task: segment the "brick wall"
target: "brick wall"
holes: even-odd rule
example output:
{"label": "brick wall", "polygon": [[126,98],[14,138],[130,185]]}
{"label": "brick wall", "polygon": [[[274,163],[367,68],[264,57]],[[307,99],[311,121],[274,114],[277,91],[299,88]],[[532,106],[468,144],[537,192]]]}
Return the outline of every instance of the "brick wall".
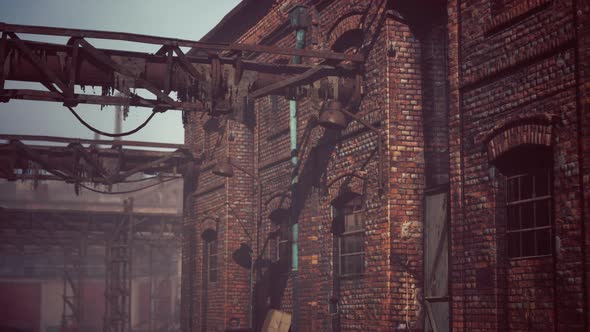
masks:
{"label": "brick wall", "polygon": [[[453,326],[458,330],[541,330],[554,329],[571,331],[585,329],[585,305],[584,267],[585,253],[582,212],[581,169],[580,163],[585,147],[580,146],[580,122],[576,72],[580,63],[576,55],[576,28],[571,1],[511,1],[499,6],[492,1],[448,1],[449,23],[450,136],[452,213],[452,262]],[[553,255],[513,260],[507,258],[504,234],[506,225],[504,176],[494,165],[495,157],[524,144],[549,145],[553,160]]]}
{"label": "brick wall", "polygon": [[[312,5],[313,21],[307,35],[307,48],[328,50],[342,41],[339,37],[359,28],[367,59],[363,66],[364,94],[356,113],[377,128],[384,137],[384,192],[379,192],[377,134],[352,121],[340,134],[315,125],[322,102],[303,98],[298,100],[298,141],[301,152],[299,179],[295,198],[290,193],[291,170],[288,125],[288,100],[282,96],[258,98],[251,128],[233,119],[211,120],[209,116],[190,115],[185,140],[201,161],[194,179],[196,189],[185,198],[192,202],[185,223],[194,229],[197,246],[185,241],[183,257],[195,261],[182,267],[193,267],[191,299],[187,299],[187,281],[183,286],[183,307],[192,303],[192,313],[183,308],[183,314],[192,318],[193,330],[215,331],[230,327],[232,317],[244,328],[248,317],[248,269],[237,265],[231,255],[243,244],[251,244],[244,228],[255,237],[252,251],[261,253],[255,288],[255,322],[260,325],[268,308],[294,312],[293,276],[277,258],[278,227],[268,217],[274,210],[294,208],[299,230],[298,326],[300,331],[375,330],[422,330],[426,313],[422,301],[424,283],[423,252],[424,190],[449,183],[450,215],[450,324],[454,330],[582,330],[586,327],[590,262],[586,254],[590,233],[583,223],[590,207],[584,190],[589,184],[588,75],[589,45],[588,18],[590,9],[585,1],[517,0],[449,0],[441,12],[410,1],[390,1],[386,8],[369,1],[277,1],[264,18],[239,37],[238,42],[294,48],[294,32],[288,27],[288,10],[295,4]],[[553,254],[540,257],[508,260],[506,244],[506,179],[496,162],[513,148],[525,145],[542,145],[551,149],[553,189]],[[340,278],[337,272],[337,238],[333,235],[332,202],[347,188],[364,196],[365,266],[362,277]],[[202,235],[205,216],[216,216],[220,259],[220,278],[214,285],[204,282]],[[223,179],[210,174],[215,159],[225,155],[260,178],[262,214],[256,212],[257,195],[254,180],[237,169],[232,179]],[[267,62],[286,62],[289,57],[265,54],[254,59]],[[255,222],[261,221],[257,240]]]}

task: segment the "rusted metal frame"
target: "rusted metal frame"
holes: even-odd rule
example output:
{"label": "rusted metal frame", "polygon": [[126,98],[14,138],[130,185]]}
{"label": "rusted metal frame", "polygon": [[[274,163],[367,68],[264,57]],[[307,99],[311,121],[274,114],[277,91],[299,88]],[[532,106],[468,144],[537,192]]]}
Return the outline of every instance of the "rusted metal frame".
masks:
{"label": "rusted metal frame", "polygon": [[[330,73],[347,72],[353,72],[359,70],[356,65],[343,63],[335,64],[320,64],[316,65],[298,64],[291,64],[269,63],[246,59],[242,59],[244,70],[249,70],[267,73],[275,73],[278,71],[287,74],[300,74],[312,68],[319,66],[326,68]],[[119,56],[123,57],[144,59],[149,63],[161,63],[165,62],[165,53],[160,53],[169,48],[177,48],[173,46],[165,46],[154,54],[142,52],[99,48],[99,50],[109,56]],[[48,51],[56,52],[71,53],[72,46],[67,44],[66,45],[33,41],[27,40],[23,40],[24,43],[36,49],[42,49]],[[191,63],[207,64],[211,61],[208,56],[198,56],[185,54],[186,59]],[[220,55],[220,59],[223,64],[235,65],[237,56],[231,57]],[[10,39],[7,41],[9,50],[11,49],[10,44],[13,43]]]}
{"label": "rusted metal frame", "polygon": [[16,147],[22,151],[33,161],[39,164],[47,171],[66,180],[70,180],[73,179],[79,182],[83,180],[76,176],[65,171],[61,170],[50,162],[45,160],[35,151],[19,141],[14,141],[10,144],[12,144]]}
{"label": "rusted metal frame", "polygon": [[111,181],[115,182],[126,179],[128,177],[134,174],[150,168],[155,167],[160,164],[165,163],[177,157],[177,155],[173,154],[172,155],[166,156],[150,162],[135,167],[131,169],[121,173],[115,174],[109,177]]}
{"label": "rusted metal frame", "polygon": [[[76,94],[76,103],[81,104],[108,105],[125,105],[160,109],[168,107],[169,105],[158,100],[146,99],[136,95],[129,99],[127,98],[112,96],[103,96],[80,94]],[[0,98],[42,101],[63,102],[67,99],[62,94],[56,91],[42,91],[26,89],[6,89],[0,92]],[[179,102],[171,109],[186,111],[204,111],[202,103],[198,102]]]}
{"label": "rusted metal frame", "polygon": [[177,149],[183,149],[187,147],[185,145],[168,143],[151,142],[116,140],[100,140],[77,138],[70,138],[50,136],[28,135],[14,135],[0,134],[0,140],[14,140],[56,142],[72,144],[73,143],[83,144],[106,145],[135,146],[134,147],[162,148]]}
{"label": "rusted metal frame", "polygon": [[90,55],[94,58],[110,68],[115,71],[127,76],[134,78],[138,82],[146,89],[150,92],[157,96],[159,101],[166,103],[169,107],[167,108],[176,108],[178,103],[171,98],[153,85],[153,84],[146,80],[140,77],[136,77],[133,73],[124,66],[119,64],[114,61],[100,50],[96,48],[89,43],[85,39],[80,39],[79,41],[82,48]]}
{"label": "rusted metal frame", "polygon": [[379,163],[378,168],[378,175],[379,189],[380,193],[384,193],[384,164],[383,141],[383,135],[379,129],[371,125],[371,124],[355,114],[351,112],[344,106],[341,110],[343,113],[356,121],[360,123],[367,128],[375,133],[378,137],[377,146],[379,158],[378,163]]}
{"label": "rusted metal frame", "polygon": [[105,278],[105,283],[106,287],[105,294],[105,330],[118,332],[131,331],[130,326],[130,299],[131,285],[130,246],[132,235],[132,199],[124,200],[124,215],[117,224],[110,240],[107,242],[105,258],[106,269]]}
{"label": "rusted metal frame", "polygon": [[314,67],[301,74],[297,75],[259,89],[254,91],[250,93],[250,98],[258,98],[272,93],[281,89],[287,88],[294,85],[300,85],[308,82],[312,80],[318,75],[320,75],[325,68],[319,66],[318,67]]}
{"label": "rusted metal frame", "polygon": [[9,37],[13,40],[15,45],[20,51],[24,53],[34,66],[53,84],[57,85],[61,91],[62,94],[66,94],[68,90],[68,85],[61,81],[58,76],[45,65],[42,60],[37,57],[33,52],[15,33],[9,32]]}
{"label": "rusted metal frame", "polygon": [[108,184],[112,184],[108,175],[107,171],[103,168],[101,164],[96,161],[80,143],[72,143],[69,147],[81,155],[81,156],[91,168],[95,170],[104,181]]}
{"label": "rusted metal frame", "polygon": [[79,39],[75,38],[71,40],[71,44],[72,50],[70,60],[70,65],[68,69],[68,89],[66,93],[64,93],[64,105],[71,107],[77,106],[77,103],[75,99],[75,82],[77,69],[78,65],[79,47]]}
{"label": "rusted metal frame", "polygon": [[167,50],[166,61],[166,75],[164,85],[164,92],[167,96],[170,92],[170,88],[172,76],[173,53],[173,52],[172,48]]}
{"label": "rusted metal frame", "polygon": [[173,49],[177,56],[178,61],[181,67],[194,79],[199,79],[198,74],[198,73],[189,60],[185,53],[177,46],[176,45]]}
{"label": "rusted metal frame", "polygon": [[364,62],[364,56],[356,54],[347,54],[324,51],[306,50],[290,49],[271,46],[233,43],[228,44],[222,43],[207,43],[181,39],[158,37],[139,34],[104,31],[58,28],[51,27],[4,24],[2,28],[7,32],[47,35],[68,36],[82,38],[90,38],[119,40],[151,44],[186,47],[205,50],[230,51],[244,51],[285,55],[309,57],[337,60],[342,61],[346,60],[354,62]]}
{"label": "rusted metal frame", "polygon": [[273,46],[230,43],[229,45],[229,49],[235,51],[245,51],[261,53],[266,53],[282,55],[298,56],[315,58],[319,58],[342,61],[349,61],[362,63],[365,59],[364,56],[356,54],[347,54],[321,51],[297,49],[287,49]]}

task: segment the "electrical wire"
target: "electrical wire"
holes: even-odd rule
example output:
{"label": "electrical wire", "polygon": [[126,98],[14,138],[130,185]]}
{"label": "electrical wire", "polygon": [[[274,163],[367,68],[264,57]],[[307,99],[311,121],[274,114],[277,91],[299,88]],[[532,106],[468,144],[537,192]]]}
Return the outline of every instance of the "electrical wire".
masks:
{"label": "electrical wire", "polygon": [[177,179],[182,177],[174,176],[164,176],[164,177],[156,175],[157,176],[153,176],[139,179],[133,180],[116,181],[118,182],[116,183],[135,183],[142,182],[154,179],[159,179],[157,178],[163,179],[161,178],[168,179]]}
{"label": "electrical wire", "polygon": [[113,192],[97,190],[87,186],[81,183],[78,184],[83,188],[96,193],[105,194],[109,194],[113,195],[120,194],[126,194],[138,192],[142,190],[146,189],[174,180],[179,179],[177,178],[171,178],[165,180],[148,185],[143,187],[130,190],[126,191],[121,191]]}
{"label": "electrical wire", "polygon": [[135,133],[144,128],[158,112],[152,110],[152,114],[141,124],[133,130],[121,133],[108,133],[100,130],[92,126],[83,119],[72,107],[66,106],[69,111],[75,116],[77,120],[87,128],[92,131],[101,135],[109,137],[118,137],[127,136]]}

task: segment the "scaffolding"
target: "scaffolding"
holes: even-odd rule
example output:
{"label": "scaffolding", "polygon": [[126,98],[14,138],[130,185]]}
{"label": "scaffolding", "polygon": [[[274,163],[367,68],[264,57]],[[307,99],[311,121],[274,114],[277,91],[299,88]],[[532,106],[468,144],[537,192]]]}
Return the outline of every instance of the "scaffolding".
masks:
{"label": "scaffolding", "polygon": [[83,303],[84,281],[86,272],[87,234],[85,233],[79,237],[80,240],[77,247],[64,247],[63,282],[63,296],[62,319],[61,326],[62,330],[70,330],[79,331],[84,325],[84,312]]}
{"label": "scaffolding", "polygon": [[126,332],[131,331],[131,285],[133,234],[133,199],[129,198],[124,201],[124,209],[125,215],[116,226],[112,235],[107,241],[105,256],[105,308],[103,332]]}

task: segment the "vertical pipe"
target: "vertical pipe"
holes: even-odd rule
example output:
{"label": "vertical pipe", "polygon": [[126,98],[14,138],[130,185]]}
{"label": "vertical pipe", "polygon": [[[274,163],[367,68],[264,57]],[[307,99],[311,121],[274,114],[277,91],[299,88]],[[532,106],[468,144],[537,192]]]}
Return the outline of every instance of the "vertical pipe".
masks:
{"label": "vertical pipe", "polygon": [[[296,200],[297,196],[296,189],[298,182],[298,177],[296,173],[298,162],[297,153],[298,155],[297,134],[297,117],[298,113],[296,100],[289,100],[290,118],[290,140],[292,172],[291,187],[292,192],[291,199],[292,246],[292,272],[293,294],[293,317],[291,329],[293,332],[297,332],[298,321],[299,317],[298,292],[298,227],[296,208],[297,205]],[[296,49],[302,49],[305,47],[305,30],[299,23],[296,32]],[[293,56],[293,64],[301,64],[301,56]]]}

